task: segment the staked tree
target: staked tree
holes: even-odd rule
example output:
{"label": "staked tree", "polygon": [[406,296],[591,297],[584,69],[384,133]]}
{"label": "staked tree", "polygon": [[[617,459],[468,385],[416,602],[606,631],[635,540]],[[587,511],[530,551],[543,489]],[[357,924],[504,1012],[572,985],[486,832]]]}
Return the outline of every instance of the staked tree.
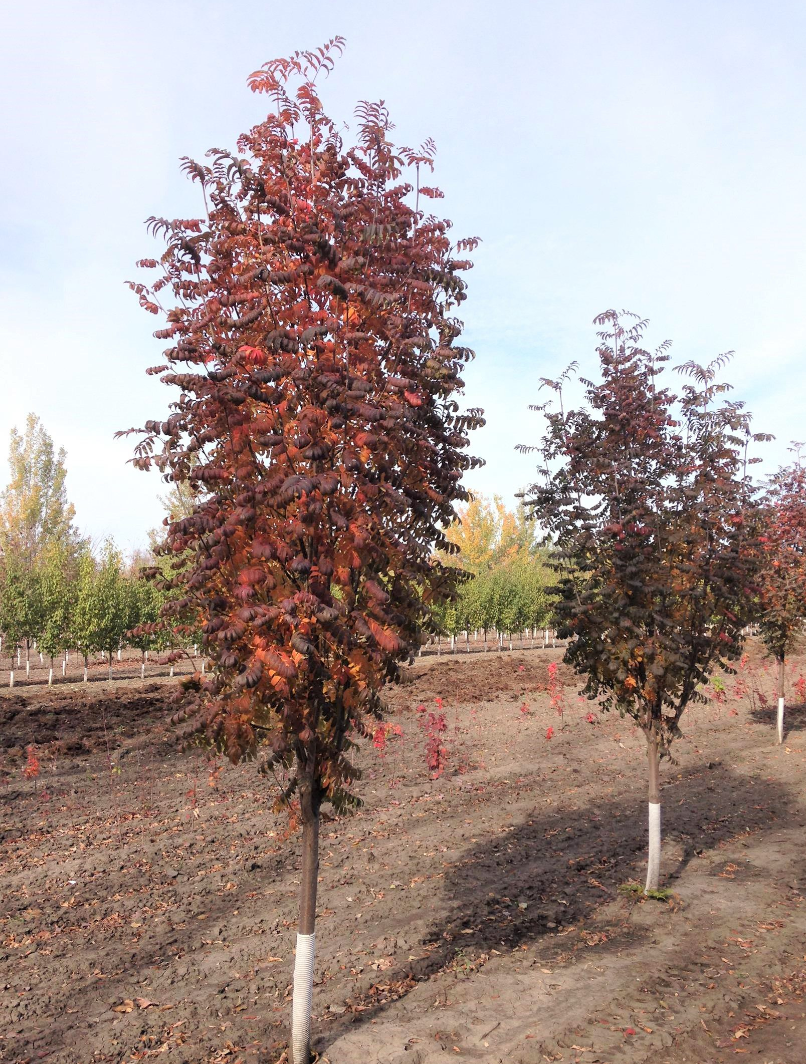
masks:
{"label": "staked tree", "polygon": [[759,548],[760,566],[759,580],[760,630],[763,641],[777,661],[778,704],[777,711],[777,736],[779,744],[783,742],[785,706],[785,661],[801,637],[806,609],[806,469],[802,463],[801,445],[795,444],[796,461],[779,469],[769,480],[762,502],[763,525]]}
{"label": "staked tree", "polygon": [[526,502],[555,542],[559,569],[559,634],[570,639],[564,659],[586,678],[585,694],[602,700],[602,708],[631,716],[647,740],[649,785],[649,853],[646,890],[658,889],[660,861],[659,757],[667,755],[689,702],[705,700],[699,688],[719,666],[728,669],[738,654],[755,593],[756,512],[747,468],[747,444],[753,437],[743,404],[724,398],[729,386],[717,378],[729,356],[721,356],[705,368],[690,362],[677,368],[689,378],[678,396],[657,383],[669,359],[667,341],[652,355],[641,346],[646,321],[623,324],[624,314],[608,311],[598,317],[600,381],[585,381],[587,405],[566,410],[562,392],[569,375],[543,382],[559,398],[559,407],[543,405],[548,426],[539,449],[545,463],[542,479],[529,489]]}
{"label": "staked tree", "polygon": [[455,573],[432,558],[467,494],[460,478],[476,461],[465,454],[470,429],[481,423],[480,411],[460,412],[461,369],[473,354],[457,343],[462,327],[453,312],[465,297],[464,256],[475,241],[450,242],[450,223],[420,208],[442,193],[419,182],[434,161],[431,142],[416,152],[392,145],[390,120],[383,102],[358,105],[356,141],[348,146],[321,106],[316,81],[330,70],[344,42],[337,37],[322,48],[268,63],[249,78],[253,90],[269,94],[274,112],[238,141],[238,154],[214,149],[209,166],[186,160],[184,169],[202,188],[206,212],[198,219],[150,222],[168,243],[163,258],[142,263],[162,271],[155,285],[133,285],[147,311],[165,314],[166,363],[151,370],[179,392],[167,418],[146,423],[134,464],[162,469],[166,480],[205,493],[189,516],[170,523],[163,549],[178,562],[170,587],[179,596],[165,607],[168,619],[199,617],[213,673],[185,682],[183,715],[189,733],[203,734],[235,759],[264,756],[263,767],[285,781],[279,801],[302,823],[302,867],[292,1015],[292,1051],[295,1064],[309,1061],[320,811],[324,802],[342,814],[359,803],[350,751],[381,709],[381,690],[417,648],[429,623],[430,603],[453,594]]}
{"label": "staked tree", "polygon": [[88,677],[89,655],[94,652],[104,653],[108,658],[110,678],[112,657],[131,626],[131,600],[123,571],[121,555],[111,540],[107,539],[97,560],[87,551],[80,557],[75,592],[75,601],[72,611],[72,641],[83,657],[85,683]]}
{"label": "staked tree", "polygon": [[77,588],[78,565],[70,549],[52,542],[43,552],[38,569],[42,603],[42,619],[38,637],[38,648],[50,658],[49,684],[53,678],[53,660],[56,655],[67,651],[70,647],[73,617]]}
{"label": "staked tree", "polygon": [[[0,626],[8,652],[13,659],[16,650],[24,645],[26,652],[26,673],[28,665],[31,644],[38,636],[42,628],[43,612],[42,585],[39,572],[25,565],[17,551],[3,556],[0,572]],[[11,672],[15,668],[12,661]]]}

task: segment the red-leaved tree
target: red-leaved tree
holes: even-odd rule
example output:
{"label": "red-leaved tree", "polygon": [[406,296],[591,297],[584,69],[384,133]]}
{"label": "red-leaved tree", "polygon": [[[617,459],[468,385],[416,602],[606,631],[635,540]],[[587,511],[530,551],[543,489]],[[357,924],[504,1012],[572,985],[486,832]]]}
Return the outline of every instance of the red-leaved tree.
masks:
{"label": "red-leaved tree", "polygon": [[785,703],[785,660],[801,634],[806,610],[806,469],[802,463],[799,444],[793,447],[796,453],[795,462],[778,470],[770,479],[763,501],[763,533],[760,539],[760,627],[762,639],[776,659],[778,691],[777,731],[778,743],[783,742]]}
{"label": "red-leaved tree", "polygon": [[714,670],[736,659],[755,591],[755,512],[745,458],[751,420],[740,404],[722,398],[728,387],[716,378],[725,356],[705,368],[692,363],[679,367],[691,380],[677,396],[657,382],[669,358],[666,344],[653,354],[641,346],[646,322],[623,325],[623,315],[610,310],[598,317],[600,381],[585,381],[587,405],[569,411],[563,403],[563,379],[543,382],[560,397],[559,408],[545,408],[548,427],[539,449],[545,462],[544,477],[526,493],[531,511],[553,539],[559,570],[559,635],[570,640],[564,660],[587,679],[585,691],[590,698],[601,698],[603,708],[632,716],[647,740],[649,785],[649,854],[646,891],[658,889],[660,858],[659,761],[679,734],[680,719],[690,701],[706,701],[700,689]]}
{"label": "red-leaved tree", "polygon": [[164,316],[165,364],[149,370],[179,392],[166,419],[147,422],[133,462],[142,469],[158,466],[167,481],[188,485],[198,501],[191,516],[169,523],[163,550],[176,559],[168,615],[179,624],[200,618],[212,673],[185,683],[181,713],[187,728],[218,744],[234,760],[255,756],[283,781],[280,802],[302,823],[302,871],[292,1017],[294,1064],[308,1062],[320,812],[325,801],[341,813],[358,804],[350,752],[358,737],[372,737],[382,689],[422,641],[431,601],[452,593],[454,573],[433,561],[434,549],[451,550],[442,531],[456,518],[455,504],[469,499],[460,478],[477,460],[467,456],[468,432],[481,422],[480,411],[460,412],[461,369],[473,354],[457,343],[462,327],[453,312],[465,297],[465,253],[476,241],[450,241],[450,223],[421,209],[441,192],[421,185],[419,176],[434,163],[431,142],[418,151],[394,147],[384,103],[359,104],[355,142],[348,146],[322,108],[316,83],[344,46],[338,37],[322,48],[268,63],[248,79],[252,90],[269,95],[273,113],[238,141],[238,154],[213,149],[208,166],[185,159],[184,170],[202,187],[205,209],[201,218],[181,220],[150,219],[150,229],[167,240],[163,258],[139,263],[160,273],[157,283],[132,285],[145,309]]}

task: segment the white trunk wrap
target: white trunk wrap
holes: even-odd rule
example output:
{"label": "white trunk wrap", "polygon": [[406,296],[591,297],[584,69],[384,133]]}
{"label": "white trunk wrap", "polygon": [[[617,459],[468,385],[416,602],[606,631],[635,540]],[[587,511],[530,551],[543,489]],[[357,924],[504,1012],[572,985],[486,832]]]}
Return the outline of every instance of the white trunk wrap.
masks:
{"label": "white trunk wrap", "polygon": [[781,696],[778,700],[777,719],[777,734],[779,743],[783,743],[784,727],[784,719],[785,699]]}
{"label": "white trunk wrap", "polygon": [[293,1064],[308,1064],[308,1055],[310,1036],[310,1025],[315,945],[315,934],[306,935],[298,933],[296,941],[296,953],[294,970],[292,1016],[292,1038]]}
{"label": "white trunk wrap", "polygon": [[646,886],[645,890],[657,890],[659,881],[661,846],[661,804],[649,802],[648,807],[649,839],[648,860]]}

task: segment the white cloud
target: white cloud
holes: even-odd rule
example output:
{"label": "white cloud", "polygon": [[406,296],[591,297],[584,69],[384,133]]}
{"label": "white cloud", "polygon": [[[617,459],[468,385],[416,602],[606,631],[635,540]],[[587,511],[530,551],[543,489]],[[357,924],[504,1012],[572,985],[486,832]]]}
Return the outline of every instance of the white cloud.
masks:
{"label": "white cloud", "polygon": [[765,429],[777,433],[770,459],[784,459],[786,442],[802,436],[799,396],[804,393],[806,209],[805,89],[806,9],[790,1],[766,7],[748,0],[632,2],[625,0],[571,0],[564,4],[409,1],[404,18],[394,5],[242,2],[235,6],[198,0],[58,4],[41,0],[7,14],[0,46],[0,91],[17,105],[4,113],[4,160],[0,181],[0,440],[33,409],[68,452],[69,483],[82,526],[96,537],[111,532],[125,545],[134,545],[160,517],[157,480],[127,468],[128,444],[112,442],[112,433],[163,411],[169,394],[142,371],[158,357],[153,324],[123,287],[136,259],[153,251],[141,223],[150,213],[181,216],[197,212],[195,192],[178,174],[178,157],[233,143],[238,133],[260,118],[265,102],[246,92],[245,76],[265,59],[345,33],[349,49],[324,89],[330,109],[347,120],[357,98],[386,98],[405,144],[433,135],[440,148],[437,177],[458,233],[483,236],[466,305],[467,341],[479,355],[467,374],[467,402],[487,407],[488,423],[474,447],[489,463],[469,480],[475,489],[509,495],[529,481],[535,463],[512,449],[537,437],[539,421],[525,406],[540,399],[538,382],[577,358],[589,372],[594,365],[593,315],[611,305],[633,309],[652,319],[651,339],[673,338],[676,358],[704,360],[728,347],[737,351],[729,374]]}

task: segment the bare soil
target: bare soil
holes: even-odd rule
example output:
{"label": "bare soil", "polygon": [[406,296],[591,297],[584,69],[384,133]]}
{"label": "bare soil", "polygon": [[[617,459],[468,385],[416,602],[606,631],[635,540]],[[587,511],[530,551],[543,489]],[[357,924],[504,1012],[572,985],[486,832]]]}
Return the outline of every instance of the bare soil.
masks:
{"label": "bare soil", "polygon": [[[806,706],[789,708],[785,745],[774,743],[772,670],[753,647],[745,664],[706,704],[690,707],[673,763],[662,765],[665,900],[643,900],[618,889],[644,875],[647,777],[643,742],[629,721],[605,716],[577,695],[577,679],[563,666],[564,719],[550,703],[548,666],[562,651],[542,650],[422,658],[391,696],[387,751],[362,751],[364,809],[323,826],[314,1001],[315,1048],[329,1064],[429,1064],[450,1059],[531,1064],[547,1061],[722,1064],[742,1054],[767,1064],[806,1062],[806,872],[804,779]],[[167,718],[169,683],[16,688],[0,699],[0,1061],[64,1064],[162,1059],[177,1064],[275,1064],[286,1045],[300,860],[299,840],[271,810],[272,793],[250,764],[234,767],[178,748]],[[443,700],[447,765],[436,779],[427,766],[425,723],[438,698]],[[793,703],[806,691],[797,659],[789,668]]]}

